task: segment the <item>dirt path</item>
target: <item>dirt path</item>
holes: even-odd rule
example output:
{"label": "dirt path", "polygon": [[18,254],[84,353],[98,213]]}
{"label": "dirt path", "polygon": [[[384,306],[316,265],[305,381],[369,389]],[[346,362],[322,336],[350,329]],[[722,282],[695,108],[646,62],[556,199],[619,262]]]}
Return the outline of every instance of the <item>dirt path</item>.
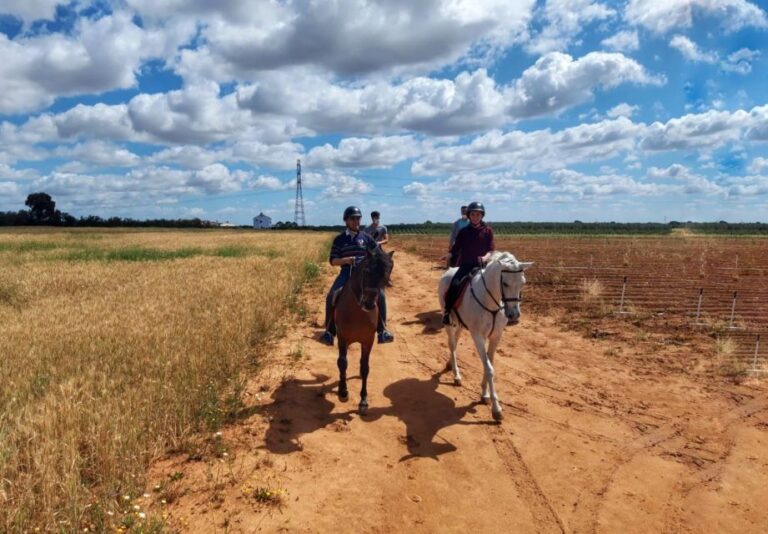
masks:
{"label": "dirt path", "polygon": [[[464,386],[454,388],[450,372],[444,372],[447,355],[445,335],[440,329],[435,290],[440,271],[413,255],[398,250],[393,287],[387,292],[395,343],[374,347],[369,384],[371,411],[364,419],[356,414],[360,380],[350,381],[350,401],[342,404],[336,397],[336,349],[315,342],[319,329],[306,323],[289,332],[263,375],[248,387],[252,406],[240,421],[215,438],[201,461],[190,461],[188,456],[171,457],[155,465],[151,479],[165,488],[152,499],[172,518],[170,522],[186,532],[397,532],[765,532],[768,522],[768,397],[764,385],[733,386],[668,371],[663,356],[635,358],[634,349],[608,340],[591,340],[561,329],[551,317],[525,315],[519,325],[506,331],[496,360],[497,382],[505,413],[503,425],[493,425],[489,407],[477,404],[482,369],[466,335],[459,346]],[[284,488],[280,507],[257,502],[255,488]],[[321,321],[323,288],[307,299],[316,319]],[[357,347],[350,361],[350,376],[357,377]],[[175,501],[164,506],[157,503],[161,495]]]}

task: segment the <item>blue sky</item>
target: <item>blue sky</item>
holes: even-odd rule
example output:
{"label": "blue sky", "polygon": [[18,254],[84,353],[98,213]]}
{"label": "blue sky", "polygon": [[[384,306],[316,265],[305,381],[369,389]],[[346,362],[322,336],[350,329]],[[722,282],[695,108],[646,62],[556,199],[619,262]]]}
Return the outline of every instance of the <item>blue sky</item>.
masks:
{"label": "blue sky", "polygon": [[490,220],[563,221],[768,220],[768,14],[765,0],[485,0],[363,0],[247,2],[243,0],[106,0],[102,1],[3,0],[0,9],[0,211],[22,209],[27,193],[45,190],[62,210],[73,214],[149,218],[195,217],[246,224],[262,210],[276,220],[293,220],[296,159],[302,160],[306,218],[309,224],[337,223],[345,205],[381,211],[385,223],[453,220],[464,202],[483,200]]}

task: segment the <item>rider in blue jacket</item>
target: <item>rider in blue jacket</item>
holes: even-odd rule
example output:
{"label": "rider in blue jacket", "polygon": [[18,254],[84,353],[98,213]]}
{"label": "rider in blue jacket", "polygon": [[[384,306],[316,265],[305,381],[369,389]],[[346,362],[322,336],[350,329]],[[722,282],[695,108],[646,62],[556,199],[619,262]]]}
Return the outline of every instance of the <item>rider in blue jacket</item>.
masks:
{"label": "rider in blue jacket", "polygon": [[[322,342],[329,345],[333,345],[336,331],[332,313],[332,299],[335,291],[342,288],[351,275],[351,267],[363,261],[367,250],[375,248],[379,245],[370,235],[360,230],[360,223],[362,216],[361,210],[353,205],[344,210],[343,218],[347,228],[334,239],[330,252],[329,261],[331,265],[341,267],[339,274],[333,283],[326,297],[325,322],[325,331],[320,338]],[[393,341],[394,337],[386,328],[386,300],[383,290],[379,296],[378,304],[379,310],[379,322],[377,326],[379,344]]]}

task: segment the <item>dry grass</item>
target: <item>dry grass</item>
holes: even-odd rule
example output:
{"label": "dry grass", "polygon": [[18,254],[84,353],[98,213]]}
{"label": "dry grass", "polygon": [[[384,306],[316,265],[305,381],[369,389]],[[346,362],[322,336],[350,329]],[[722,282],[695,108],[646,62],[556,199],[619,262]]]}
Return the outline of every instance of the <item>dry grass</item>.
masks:
{"label": "dry grass", "polygon": [[320,270],[314,265],[326,251],[328,235],[209,231],[0,231],[0,447],[0,532],[45,531],[106,530],[131,522],[131,528],[153,530],[153,519],[134,514],[125,506],[143,492],[145,470],[150,461],[169,449],[183,449],[195,432],[214,430],[234,416],[240,407],[240,394],[247,375],[257,370],[266,343],[281,332],[280,319],[301,305],[294,300],[301,284]]}
{"label": "dry grass", "polygon": [[602,282],[597,279],[582,279],[579,288],[582,302],[589,304],[601,301],[604,293],[604,287]]}

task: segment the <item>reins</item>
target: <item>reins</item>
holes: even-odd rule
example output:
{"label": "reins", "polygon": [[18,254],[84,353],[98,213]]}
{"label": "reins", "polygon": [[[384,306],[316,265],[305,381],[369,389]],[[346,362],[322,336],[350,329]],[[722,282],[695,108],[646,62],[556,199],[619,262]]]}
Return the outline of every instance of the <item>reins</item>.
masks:
{"label": "reins", "polygon": [[[519,273],[524,271],[522,269],[514,270],[502,269],[500,273],[500,281],[501,303],[497,309],[493,310],[486,307],[482,301],[477,296],[474,291],[471,279],[470,282],[470,290],[471,294],[475,300],[484,310],[492,315],[492,327],[488,337],[491,337],[495,328],[495,320],[498,312],[505,308],[506,302],[522,302],[522,297],[505,297],[504,293],[503,274],[506,273]],[[485,281],[484,276],[485,269],[480,270],[480,277],[486,292],[492,299],[494,303],[498,303],[499,301],[489,290]],[[456,314],[463,326],[467,328],[458,313],[458,309],[456,309]]]}

